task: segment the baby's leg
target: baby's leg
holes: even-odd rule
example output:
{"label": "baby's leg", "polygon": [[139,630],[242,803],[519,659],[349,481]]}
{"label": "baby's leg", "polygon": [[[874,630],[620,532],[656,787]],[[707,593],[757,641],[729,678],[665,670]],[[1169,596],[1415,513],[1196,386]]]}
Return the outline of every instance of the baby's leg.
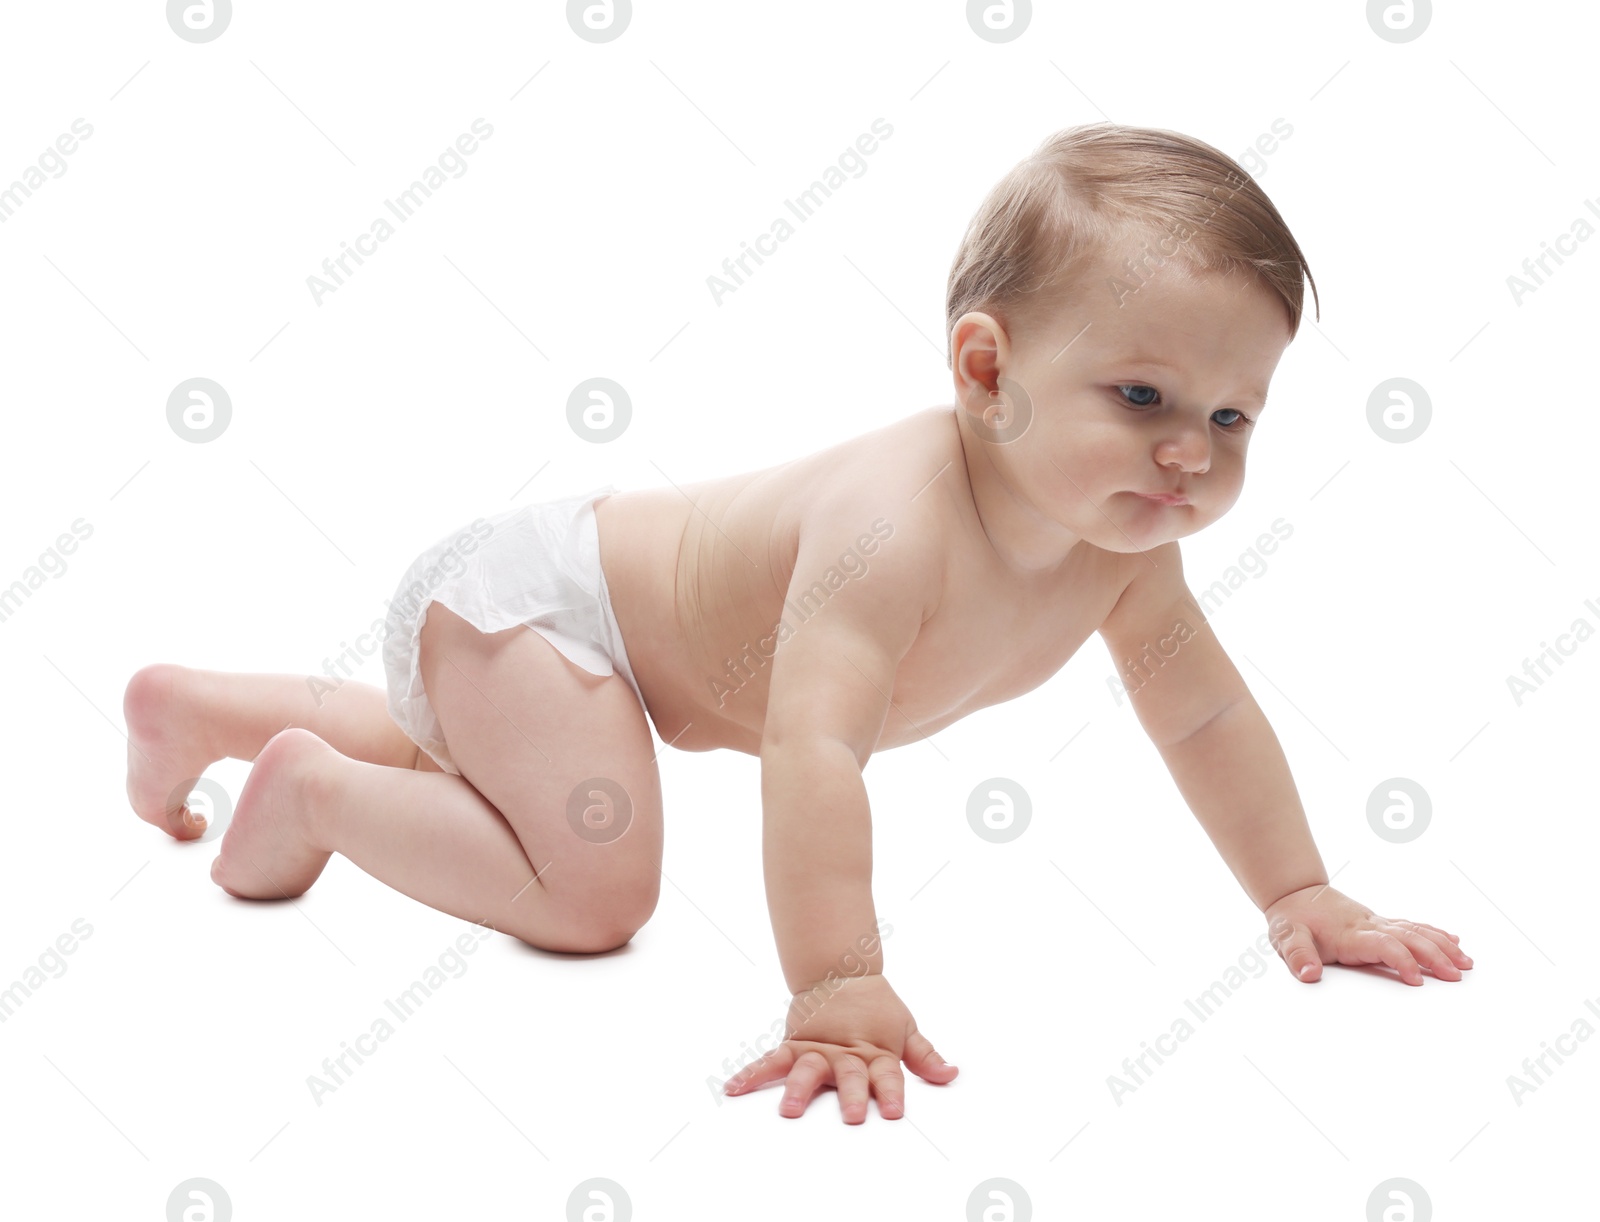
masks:
{"label": "baby's leg", "polygon": [[[231,894],[248,899],[295,898],[312,885],[336,850],[373,877],[438,910],[533,942],[541,927],[541,891],[521,844],[501,814],[460,776],[373,764],[344,756],[307,730],[294,727],[276,734],[258,754],[212,867],[212,879]],[[548,938],[535,943],[556,950],[591,951],[610,949],[624,941],[601,929],[593,938],[582,932],[556,945]]]}
{"label": "baby's leg", "polygon": [[489,924],[546,950],[597,951],[621,945],[649,918],[659,893],[662,807],[650,732],[635,697],[619,674],[601,680],[570,664],[547,641],[525,628],[484,635],[437,603],[424,626],[421,663],[424,684],[463,778],[440,772],[389,719],[383,692],[348,681],[317,706],[303,678],[283,675],[230,675],[157,665],[136,674],[124,701],[130,733],[129,794],[141,816],[186,839],[204,830],[183,821],[184,786],[222,756],[255,760],[211,874],[230,893],[249,898],[293,898],[313,883],[336,850],[370,874],[440,911]]}
{"label": "baby's leg", "polygon": [[[196,839],[205,829],[182,804],[195,779],[221,757],[254,761],[212,869],[213,880],[241,898],[291,898],[301,894],[318,878],[332,851],[339,849],[369,873],[432,907],[515,934],[527,904],[516,903],[534,877],[525,854],[505,820],[464,780],[444,773],[393,723],[383,690],[349,680],[317,700],[307,677],[284,674],[233,674],[161,664],[144,668],[130,680],[123,704],[129,727],[129,794],[139,814],[183,839]],[[395,792],[401,778],[422,783],[408,792]]]}
{"label": "baby's leg", "polygon": [[[518,902],[523,939],[553,950],[622,945],[650,917],[659,896],[663,839],[660,783],[650,728],[637,696],[620,673],[600,678],[573,664],[538,633],[522,627],[486,634],[441,605],[432,606],[422,632],[418,670],[454,762],[486,808],[499,811],[526,855],[539,877]],[[439,792],[442,774],[400,773],[393,787],[408,796]]]}
{"label": "baby's leg", "polygon": [[307,729],[347,757],[398,767],[435,767],[388,715],[386,693],[378,688],[348,680],[330,692],[325,677],[282,674],[235,674],[158,663],[140,669],[127,684],[123,711],[128,725],[128,795],[137,814],[181,839],[194,839],[205,829],[183,805],[190,787],[210,765],[225,757],[253,762],[274,734],[292,726]]}

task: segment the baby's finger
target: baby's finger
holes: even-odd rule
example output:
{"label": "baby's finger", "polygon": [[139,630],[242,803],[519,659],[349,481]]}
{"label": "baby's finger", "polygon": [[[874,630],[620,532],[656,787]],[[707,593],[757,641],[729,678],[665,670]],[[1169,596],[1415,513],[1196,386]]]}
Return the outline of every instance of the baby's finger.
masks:
{"label": "baby's finger", "polygon": [[956,1066],[950,1065],[935,1051],[930,1041],[918,1031],[913,1030],[907,1038],[904,1048],[903,1058],[908,1068],[925,1080],[937,1084],[946,1084],[959,1073]]}
{"label": "baby's finger", "polygon": [[1459,946],[1456,941],[1449,940],[1454,936],[1426,924],[1402,921],[1398,923],[1405,927],[1413,929],[1422,936],[1426,936],[1448,956],[1458,969],[1470,969],[1473,965],[1473,961]]}
{"label": "baby's finger", "polygon": [[1396,935],[1407,947],[1418,961],[1429,968],[1437,978],[1448,980],[1460,980],[1462,973],[1437,943],[1424,932],[1402,928]]}
{"label": "baby's finger", "polygon": [[1352,952],[1354,961],[1361,964],[1383,963],[1396,969],[1403,982],[1418,986],[1423,983],[1422,971],[1413,955],[1399,939],[1390,934],[1376,930],[1365,930],[1354,933]]}
{"label": "baby's finger", "polygon": [[904,1117],[905,1083],[898,1058],[885,1054],[874,1058],[868,1067],[873,1091],[877,1096],[880,1115],[887,1119],[895,1119]]}
{"label": "baby's finger", "polygon": [[1455,943],[1459,943],[1459,937],[1440,928],[1427,923],[1417,922],[1402,922],[1400,923],[1414,924],[1422,928],[1442,935],[1449,939]]}
{"label": "baby's finger", "polygon": [[865,1063],[853,1053],[839,1053],[832,1061],[833,1080],[838,1092],[842,1119],[848,1124],[861,1124],[867,1116],[870,1082]]}
{"label": "baby's finger", "polygon": [[727,1094],[738,1094],[782,1077],[788,1073],[796,1058],[796,1054],[791,1044],[786,1042],[736,1074],[723,1085]]}
{"label": "baby's finger", "polygon": [[1459,937],[1440,928],[1427,923],[1415,922],[1402,922],[1400,923],[1416,925],[1419,928],[1441,936],[1447,939],[1453,944],[1459,944]]}
{"label": "baby's finger", "polygon": [[1320,979],[1322,966],[1310,928],[1304,925],[1293,924],[1289,936],[1278,940],[1276,947],[1287,967],[1297,979],[1309,983]]}
{"label": "baby's finger", "polygon": [[788,1075],[784,1095],[779,1107],[780,1116],[795,1118],[801,1115],[819,1086],[832,1071],[825,1057],[817,1050],[808,1050],[798,1057]]}

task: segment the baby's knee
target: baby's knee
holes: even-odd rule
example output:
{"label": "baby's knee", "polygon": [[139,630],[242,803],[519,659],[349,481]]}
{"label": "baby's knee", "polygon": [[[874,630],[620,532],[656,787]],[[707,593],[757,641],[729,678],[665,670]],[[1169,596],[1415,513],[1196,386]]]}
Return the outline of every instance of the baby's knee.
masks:
{"label": "baby's knee", "polygon": [[626,944],[651,917],[658,903],[660,887],[660,872],[658,868],[648,875],[639,872],[632,877],[609,877],[604,886],[581,888],[581,894],[563,896],[561,938],[567,945],[563,948],[592,954],[616,949]]}
{"label": "baby's knee", "polygon": [[556,940],[555,944],[532,943],[546,949],[588,954],[603,953],[618,949],[630,941],[637,929],[629,929],[625,926],[605,926],[597,925],[572,932]]}
{"label": "baby's knee", "polygon": [[542,950],[566,953],[601,953],[617,949],[626,944],[637,931],[638,926],[630,922],[604,921],[569,921],[555,923],[545,922],[534,928],[521,927],[503,930],[529,945]]}
{"label": "baby's knee", "polygon": [[558,888],[552,884],[542,897],[547,901],[497,926],[501,931],[539,949],[569,953],[600,953],[623,947],[651,917],[659,899],[660,873],[657,868],[652,876],[632,879],[607,878],[604,882]]}

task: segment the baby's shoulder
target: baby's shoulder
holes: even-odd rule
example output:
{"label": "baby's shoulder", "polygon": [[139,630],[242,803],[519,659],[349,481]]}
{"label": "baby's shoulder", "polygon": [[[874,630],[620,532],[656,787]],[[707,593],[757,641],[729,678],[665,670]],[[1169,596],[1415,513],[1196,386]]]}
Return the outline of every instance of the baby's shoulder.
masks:
{"label": "baby's shoulder", "polygon": [[964,484],[965,472],[959,449],[953,456],[925,413],[839,445],[794,469],[780,518],[788,518],[787,527],[778,533],[792,541],[797,572],[823,565],[872,567],[877,583],[935,589],[941,582],[958,516],[950,512],[952,490],[943,484]]}
{"label": "baby's shoulder", "polygon": [[800,535],[832,541],[866,531],[931,548],[937,547],[950,526],[945,512],[955,488],[965,483],[964,459],[953,429],[940,428],[936,414],[930,410],[862,435],[819,454],[797,468],[789,499]]}

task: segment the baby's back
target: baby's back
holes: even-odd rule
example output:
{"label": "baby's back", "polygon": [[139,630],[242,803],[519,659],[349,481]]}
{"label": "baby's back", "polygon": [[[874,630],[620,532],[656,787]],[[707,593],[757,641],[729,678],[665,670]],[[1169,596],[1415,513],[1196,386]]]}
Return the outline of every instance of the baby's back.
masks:
{"label": "baby's back", "polygon": [[[1058,570],[1024,577],[1000,563],[976,511],[954,407],[927,409],[880,429],[781,465],[716,480],[613,494],[596,505],[603,570],[635,676],[658,735],[678,749],[697,751],[724,747],[759,755],[775,648],[847,586],[869,581],[886,606],[895,603],[890,586],[929,589],[921,627],[897,672],[878,751],[920,740],[968,713],[1027,692],[1055,673],[1102,622],[1131,574],[1128,558],[1082,544]],[[824,546],[822,558],[793,582],[802,536]]]}

